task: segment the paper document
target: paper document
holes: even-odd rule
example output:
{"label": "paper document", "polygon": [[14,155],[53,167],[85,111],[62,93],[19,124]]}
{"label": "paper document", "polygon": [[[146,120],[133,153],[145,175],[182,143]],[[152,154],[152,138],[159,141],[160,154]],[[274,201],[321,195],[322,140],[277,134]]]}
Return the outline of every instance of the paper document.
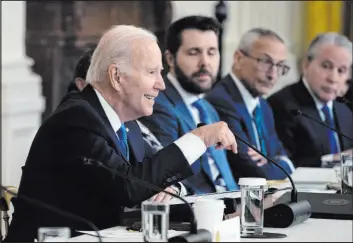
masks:
{"label": "paper document", "polygon": [[[189,203],[193,203],[201,199],[214,199],[233,198],[240,198],[241,196],[241,192],[239,191],[226,191],[228,192],[214,193],[205,194],[193,195],[182,197]],[[181,200],[177,198],[174,198],[168,202],[171,205],[181,204],[185,204]]]}
{"label": "paper document", "polygon": [[299,183],[307,183],[312,184],[319,183],[317,184],[323,183],[323,184],[337,181],[337,178],[336,173],[334,168],[315,168],[299,167],[293,172],[292,176],[291,174],[293,180],[296,184]]}
{"label": "paper document", "polygon": [[[127,242],[142,242],[143,240],[143,234],[142,232],[138,232],[130,231],[126,230],[126,227],[120,226],[112,228],[111,228],[99,231],[100,234],[102,238],[107,238],[114,239],[114,241]],[[168,238],[173,237],[177,235],[185,233],[186,232],[181,231],[169,230],[168,233]],[[94,231],[76,231],[78,232],[89,235],[93,236],[97,236],[97,233]]]}

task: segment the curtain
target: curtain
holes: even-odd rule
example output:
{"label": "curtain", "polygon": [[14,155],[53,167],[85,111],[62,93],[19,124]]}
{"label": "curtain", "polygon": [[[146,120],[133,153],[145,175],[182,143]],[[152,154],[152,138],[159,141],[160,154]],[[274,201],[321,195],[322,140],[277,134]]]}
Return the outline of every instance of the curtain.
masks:
{"label": "curtain", "polygon": [[305,20],[304,24],[305,28],[305,43],[307,47],[311,41],[317,34],[325,32],[334,32],[343,33],[343,5],[344,5],[343,1],[305,1],[304,3]]}

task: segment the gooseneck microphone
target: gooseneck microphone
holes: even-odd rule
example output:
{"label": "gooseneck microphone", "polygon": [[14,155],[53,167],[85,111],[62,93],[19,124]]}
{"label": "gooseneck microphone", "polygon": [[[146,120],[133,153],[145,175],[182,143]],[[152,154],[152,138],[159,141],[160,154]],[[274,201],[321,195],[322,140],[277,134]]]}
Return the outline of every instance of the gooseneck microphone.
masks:
{"label": "gooseneck microphone", "polygon": [[103,242],[100,234],[99,233],[99,229],[90,221],[82,217],[75,215],[71,213],[55,207],[51,205],[47,204],[36,199],[31,198],[21,194],[19,194],[12,192],[5,187],[1,185],[0,184],[0,188],[4,191],[14,196],[18,199],[23,200],[29,203],[38,207],[43,208],[49,211],[53,212],[57,214],[76,221],[85,224],[95,231],[97,235],[99,242]]}
{"label": "gooseneck microphone", "polygon": [[[255,151],[277,167],[287,176],[290,181],[292,187],[291,196],[289,204],[278,204],[273,206],[269,208],[264,211],[264,225],[267,227],[283,228],[288,227],[292,225],[298,224],[308,219],[311,215],[311,206],[308,201],[304,200],[298,201],[297,191],[294,182],[292,178],[287,171],[274,160],[264,154],[255,147],[237,135],[238,134],[233,133],[234,136],[243,143]],[[205,123],[199,123],[197,127],[205,125]],[[233,117],[228,111],[226,115]]]}
{"label": "gooseneck microphone", "polygon": [[333,128],[324,123],[325,122],[320,121],[313,117],[308,115],[297,109],[293,109],[289,112],[294,116],[302,116],[310,119],[316,122],[335,132],[339,135],[346,138],[347,139],[353,142],[353,139],[349,137],[344,134],[343,134],[336,129]]}
{"label": "gooseneck microphone", "polygon": [[178,195],[167,191],[159,187],[149,183],[136,177],[126,175],[119,171],[110,168],[100,161],[92,158],[88,158],[83,156],[79,157],[82,159],[84,164],[90,166],[97,166],[103,168],[113,174],[138,184],[143,187],[153,190],[159,193],[163,192],[173,197],[176,197],[187,205],[189,209],[191,214],[190,225],[190,232],[173,237],[168,240],[168,242],[212,242],[212,237],[211,233],[207,230],[203,229],[197,229],[197,222],[195,217],[194,212],[191,206],[185,199]]}

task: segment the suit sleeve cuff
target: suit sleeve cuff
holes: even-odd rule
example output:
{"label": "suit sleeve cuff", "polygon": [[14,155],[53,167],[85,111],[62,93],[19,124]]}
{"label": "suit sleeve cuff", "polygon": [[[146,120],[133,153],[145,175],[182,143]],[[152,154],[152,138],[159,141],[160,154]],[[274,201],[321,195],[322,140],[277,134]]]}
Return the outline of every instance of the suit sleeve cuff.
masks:
{"label": "suit sleeve cuff", "polygon": [[206,146],[202,140],[198,137],[195,135],[191,133],[187,133],[174,142],[179,148],[184,155],[190,165],[192,165],[202,154],[206,152]]}
{"label": "suit sleeve cuff", "polygon": [[295,171],[295,168],[291,160],[286,156],[280,156],[279,158],[286,163],[287,163],[288,167],[290,168],[292,173]]}

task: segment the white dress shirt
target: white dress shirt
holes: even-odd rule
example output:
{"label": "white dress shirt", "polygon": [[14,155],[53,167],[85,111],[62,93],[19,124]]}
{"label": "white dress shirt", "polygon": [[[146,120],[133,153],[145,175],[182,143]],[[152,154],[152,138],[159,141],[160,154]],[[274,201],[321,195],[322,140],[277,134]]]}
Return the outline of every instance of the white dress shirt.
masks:
{"label": "white dress shirt", "polygon": [[[252,118],[253,118],[253,113],[255,109],[260,103],[260,101],[259,97],[253,97],[243,84],[235,75],[233,72],[230,72],[230,75],[233,80],[235,84],[238,88],[241,95],[244,101],[246,107],[251,117]],[[256,142],[256,147],[261,151],[260,141],[259,138],[256,126],[254,119],[252,119],[252,124]],[[276,159],[278,159],[282,160],[286,162],[290,168],[292,172],[296,170],[291,160],[286,156],[279,155],[281,156],[276,156]]]}
{"label": "white dress shirt", "polygon": [[[167,77],[175,88],[182,98],[182,99],[190,112],[195,123],[195,124],[199,124],[200,122],[200,115],[198,109],[192,105],[193,103],[199,99],[204,97],[204,94],[196,95],[188,92],[184,90],[177,79],[170,73],[169,74],[168,72]],[[215,181],[218,177],[220,173],[216,164],[214,160],[210,154],[208,154],[208,161],[210,168],[213,181]],[[224,186],[220,186],[216,185],[216,190],[217,192],[221,192],[226,191],[226,188],[224,184]]]}
{"label": "white dress shirt", "polygon": [[[308,83],[305,77],[303,77],[303,83],[306,88],[313,99],[315,103],[317,109],[319,113],[320,117],[323,122],[325,122],[325,115],[322,109],[325,104],[319,100],[313,92]],[[324,155],[321,157],[322,165],[324,166],[327,162],[331,162],[333,159],[333,154],[326,154],[328,155]],[[333,102],[332,100],[326,103],[329,110],[330,115],[334,120],[333,106]],[[339,140],[337,134],[338,133],[334,133],[334,137],[337,145],[338,151],[341,151]]]}
{"label": "white dress shirt", "polygon": [[[190,165],[192,165],[207,149],[205,144],[200,138],[195,135],[191,133],[187,133],[174,142],[179,148],[184,155]],[[111,125],[115,132],[119,130],[121,126],[121,121],[118,115],[113,109],[107,102],[99,92],[98,90],[94,89],[96,93],[100,103]]]}

